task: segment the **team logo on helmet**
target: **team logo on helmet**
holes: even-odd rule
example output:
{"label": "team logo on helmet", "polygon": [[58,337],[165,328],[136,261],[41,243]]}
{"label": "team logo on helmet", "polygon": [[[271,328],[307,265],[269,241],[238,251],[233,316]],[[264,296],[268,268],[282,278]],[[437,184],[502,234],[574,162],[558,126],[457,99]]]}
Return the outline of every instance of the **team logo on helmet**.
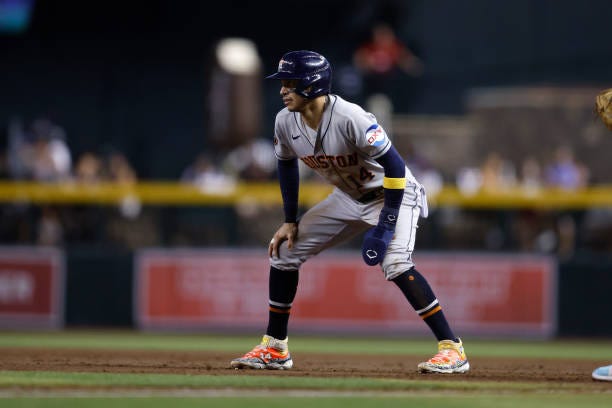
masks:
{"label": "team logo on helmet", "polygon": [[279,62],[278,68],[278,72],[291,72],[292,66],[294,65],[292,61],[288,61],[284,59],[281,59]]}
{"label": "team logo on helmet", "polygon": [[387,138],[386,132],[384,130],[381,126],[377,124],[372,124],[366,131],[366,139],[368,144],[372,146],[377,147],[382,145],[386,142]]}

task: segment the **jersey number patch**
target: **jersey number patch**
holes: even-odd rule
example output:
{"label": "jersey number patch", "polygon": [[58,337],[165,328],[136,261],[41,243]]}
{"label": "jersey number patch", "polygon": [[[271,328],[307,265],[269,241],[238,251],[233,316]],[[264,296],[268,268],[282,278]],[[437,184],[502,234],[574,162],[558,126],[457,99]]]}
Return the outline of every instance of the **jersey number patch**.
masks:
{"label": "jersey number patch", "polygon": [[363,167],[360,167],[360,173],[359,177],[360,181],[356,180],[356,178],[351,175],[348,176],[348,179],[354,184],[357,189],[363,188],[363,184],[360,182],[366,182],[372,180],[375,176],[374,174]]}

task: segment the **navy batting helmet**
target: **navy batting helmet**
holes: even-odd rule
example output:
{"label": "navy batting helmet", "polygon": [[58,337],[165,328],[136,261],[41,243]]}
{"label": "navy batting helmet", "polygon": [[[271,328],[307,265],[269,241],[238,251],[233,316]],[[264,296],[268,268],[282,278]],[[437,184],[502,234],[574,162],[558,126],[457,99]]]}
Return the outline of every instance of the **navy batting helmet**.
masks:
{"label": "navy batting helmet", "polygon": [[[330,64],[324,56],[312,51],[302,50],[298,51],[292,51],[284,54],[279,63],[277,72],[271,75],[266,77],[266,79],[296,79],[300,81],[294,91],[298,94],[306,98],[314,98],[319,96],[329,94],[331,89],[332,71]],[[310,86],[312,88],[307,90]]]}

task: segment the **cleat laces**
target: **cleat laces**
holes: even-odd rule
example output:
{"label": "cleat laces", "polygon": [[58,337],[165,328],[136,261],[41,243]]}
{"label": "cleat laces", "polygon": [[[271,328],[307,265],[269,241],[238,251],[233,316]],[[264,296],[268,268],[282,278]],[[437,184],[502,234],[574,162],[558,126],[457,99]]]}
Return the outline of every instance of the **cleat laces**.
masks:
{"label": "cleat laces", "polygon": [[453,357],[459,357],[459,353],[455,350],[451,348],[445,348],[441,350],[428,361],[431,363],[436,364],[440,364],[449,365],[453,363]]}
{"label": "cleat laces", "polygon": [[[273,358],[282,358],[286,357],[288,353],[286,349],[286,343],[283,342],[268,336],[264,336],[262,343],[257,345],[250,351],[245,354],[242,358],[245,359],[258,359],[262,360],[266,364],[270,362]],[[278,348],[273,347],[274,344],[280,347]]]}
{"label": "cleat laces", "polygon": [[250,359],[260,359],[264,361],[264,362],[268,362],[271,358],[272,357],[269,351],[267,348],[261,345],[257,345],[249,352],[244,355],[243,358]]}
{"label": "cleat laces", "polygon": [[[457,350],[457,344],[450,340],[439,341],[438,352],[432,358],[428,360],[429,364],[440,366],[455,366],[460,363],[464,358],[461,349]],[[459,343],[459,347],[461,347],[461,343]]]}

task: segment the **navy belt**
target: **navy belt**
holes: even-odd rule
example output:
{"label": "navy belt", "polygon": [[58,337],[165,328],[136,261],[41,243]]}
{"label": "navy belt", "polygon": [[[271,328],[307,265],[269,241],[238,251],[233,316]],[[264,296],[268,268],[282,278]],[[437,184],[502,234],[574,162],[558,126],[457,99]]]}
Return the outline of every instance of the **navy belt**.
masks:
{"label": "navy belt", "polygon": [[383,187],[379,187],[364,194],[360,197],[359,197],[355,200],[361,203],[366,204],[375,201],[384,197],[384,189]]}

